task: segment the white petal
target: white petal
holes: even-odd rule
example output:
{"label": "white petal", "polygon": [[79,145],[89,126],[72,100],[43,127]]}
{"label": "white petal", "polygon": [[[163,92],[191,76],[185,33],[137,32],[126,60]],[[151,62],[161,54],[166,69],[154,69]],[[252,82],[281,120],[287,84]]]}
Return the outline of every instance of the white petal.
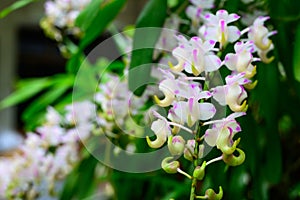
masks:
{"label": "white petal", "polygon": [[207,129],[205,133],[205,134],[204,138],[206,143],[211,146],[215,146],[216,144],[217,139],[219,134],[217,129]]}
{"label": "white petal", "polygon": [[239,117],[242,116],[246,115],[246,113],[244,112],[235,112],[226,117],[226,120],[234,120],[234,119]]}
{"label": "white petal", "polygon": [[155,121],[154,121],[151,126],[151,130],[156,134],[156,139],[153,141],[150,140],[148,136],[147,139],[146,137],[148,145],[153,148],[158,148],[160,147],[166,142],[168,134],[169,135],[171,135],[171,131],[168,126],[166,122],[167,121],[161,120],[163,119],[159,119]]}
{"label": "white petal", "polygon": [[224,19],[226,22],[228,17],[228,12],[227,11],[222,9],[223,10],[219,10],[216,12],[216,16],[220,19]]}
{"label": "white petal", "polygon": [[174,104],[173,103],[173,108],[176,115],[180,121],[179,123],[183,123],[187,122],[187,117],[189,113],[188,112],[188,107],[187,102],[179,101],[181,102],[178,102]]}
{"label": "white petal", "polygon": [[198,105],[200,113],[199,111],[199,114],[198,119],[203,120],[207,120],[211,118],[215,115],[216,111],[216,110],[213,104],[209,103],[199,103]]}
{"label": "white petal", "polygon": [[228,33],[228,41],[230,42],[234,42],[238,40],[241,34],[238,28],[234,26],[229,26],[227,27]]}
{"label": "white petal", "polygon": [[214,88],[213,93],[213,98],[221,105],[226,105],[226,100],[225,96],[226,90],[226,86],[216,86],[218,87]]}
{"label": "white petal", "polygon": [[206,55],[205,58],[205,70],[206,72],[210,72],[218,70],[221,66],[221,62],[222,63],[219,57],[215,55]]}
{"label": "white petal", "polygon": [[228,53],[225,57],[225,65],[228,69],[233,71],[236,70],[236,65],[238,57],[237,55],[232,53]]}
{"label": "white petal", "polygon": [[226,22],[229,23],[236,21],[240,18],[240,16],[234,13],[230,14],[229,14],[227,18]]}

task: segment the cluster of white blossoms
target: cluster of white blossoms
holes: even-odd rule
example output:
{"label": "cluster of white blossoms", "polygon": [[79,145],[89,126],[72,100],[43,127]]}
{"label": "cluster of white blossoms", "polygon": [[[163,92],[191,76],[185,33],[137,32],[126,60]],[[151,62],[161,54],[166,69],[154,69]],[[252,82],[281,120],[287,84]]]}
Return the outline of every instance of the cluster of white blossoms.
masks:
{"label": "cluster of white blossoms", "polygon": [[[83,9],[92,1],[90,0],[48,0],[45,4],[45,16],[41,22],[41,26],[49,37],[57,41],[61,41],[63,36],[65,34],[75,35],[80,35],[81,31],[78,27],[75,26],[75,21],[78,16]],[[60,32],[64,30],[64,34]]]}
{"label": "cluster of white blossoms", "polygon": [[76,102],[66,106],[62,113],[57,112],[54,108],[50,107],[47,110],[45,122],[33,132],[27,133],[23,143],[12,155],[4,157],[0,157],[0,198],[15,199],[37,199],[38,197],[49,198],[58,197],[60,189],[57,185],[61,185],[66,177],[82,159],[81,151],[85,144],[93,134],[105,134],[108,138],[117,139],[121,132],[125,131],[130,140],[124,148],[129,152],[135,152],[135,147],[132,141],[136,136],[142,137],[143,129],[135,125],[133,120],[134,116],[140,115],[142,111],[140,109],[150,97],[146,94],[141,97],[136,97],[129,91],[126,78],[121,79],[118,75],[105,73],[105,81],[100,84],[93,101],[88,101]]}
{"label": "cluster of white blossoms", "polygon": [[[40,196],[48,197],[57,195],[57,183],[63,180],[71,171],[79,160],[80,140],[85,140],[91,132],[92,128],[91,120],[94,112],[92,103],[86,101],[67,106],[64,115],[59,114],[54,108],[49,107],[46,116],[46,123],[39,127],[33,132],[27,133],[23,143],[19,148],[15,150],[13,154],[7,157],[0,157],[0,197],[11,199],[35,199]],[[73,115],[78,111],[82,112],[82,110],[86,111],[80,115]],[[79,130],[81,134],[78,134]]]}
{"label": "cluster of white blossoms", "polygon": [[[121,148],[125,148],[129,152],[134,152],[135,148],[133,140],[136,138],[142,137],[144,133],[144,129],[140,126],[145,121],[144,119],[148,116],[144,116],[144,114],[148,109],[146,108],[142,109],[151,96],[151,90],[148,90],[140,97],[135,96],[128,88],[127,73],[125,73],[125,77],[120,77],[116,75],[110,74],[106,75],[105,79],[109,81],[99,85],[100,91],[96,94],[94,99],[98,109],[96,118],[98,127],[94,130],[96,134],[105,134],[109,138],[114,139],[118,139],[122,133],[128,136],[129,142]],[[141,120],[135,120],[136,116],[142,116]],[[118,148],[116,145],[116,151]]]}
{"label": "cluster of white blossoms", "polygon": [[[187,16],[191,19],[194,29],[196,26],[198,35],[189,39],[182,35],[176,35],[177,41],[177,46],[171,53],[178,62],[169,62],[170,69],[160,69],[164,76],[159,85],[159,90],[163,93],[163,97],[154,96],[155,101],[159,106],[167,108],[168,113],[165,117],[154,111],[153,115],[157,118],[153,122],[151,128],[156,137],[146,137],[148,145],[153,148],[161,148],[166,142],[171,156],[162,160],[162,168],[169,173],[181,173],[192,179],[203,180],[205,167],[215,161],[222,160],[230,166],[237,166],[244,162],[245,154],[238,146],[241,138],[235,139],[234,136],[243,129],[235,119],[245,115],[248,108],[247,101],[248,91],[254,88],[257,83],[254,79],[256,72],[256,62],[270,63],[274,57],[267,58],[268,52],[273,49],[273,42],[268,38],[276,33],[276,31],[269,31],[263,24],[269,17],[260,16],[249,26],[241,30],[233,24],[239,20],[240,16],[234,13],[230,14],[225,10],[219,10],[214,14],[208,11],[213,5],[213,1],[191,0],[192,5],[187,8]],[[194,163],[195,170],[192,176],[180,169],[180,165],[176,158],[181,155]],[[204,149],[215,147],[221,151],[222,155],[209,161],[202,161]],[[224,85],[214,82],[215,76],[221,67],[225,67],[229,70],[230,74],[226,76]],[[229,115],[222,118],[217,114],[222,106],[228,107],[231,111]],[[225,49],[230,44],[234,46],[234,52],[225,53]],[[192,138],[185,139],[180,130],[190,133]],[[210,195],[217,195],[209,190],[203,198],[210,199]],[[219,196],[213,199],[220,199],[222,195],[220,190]],[[238,155],[233,153],[238,151]]]}

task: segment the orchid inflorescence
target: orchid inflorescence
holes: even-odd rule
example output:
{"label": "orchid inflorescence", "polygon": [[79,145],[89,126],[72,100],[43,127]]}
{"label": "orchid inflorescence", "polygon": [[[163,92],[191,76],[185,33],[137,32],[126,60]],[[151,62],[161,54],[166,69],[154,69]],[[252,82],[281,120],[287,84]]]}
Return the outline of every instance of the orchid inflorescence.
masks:
{"label": "orchid inflorescence", "polygon": [[61,32],[64,31],[68,34],[77,36],[81,34],[81,30],[75,26],[75,21],[78,16],[83,9],[92,1],[90,0],[48,0],[45,4],[45,12],[46,16],[41,20],[41,26],[44,30],[47,36],[59,42],[63,40],[65,33]]}
{"label": "orchid inflorescence", "polygon": [[[84,157],[84,150],[83,146],[94,136],[104,135],[112,140],[117,140],[126,129],[126,134],[122,134],[128,137],[128,142],[122,147],[129,153],[135,152],[135,148],[134,137],[140,137],[143,133],[143,128],[134,125],[134,117],[145,111],[140,109],[149,98],[149,94],[145,93],[142,97],[138,97],[129,91],[127,84],[127,78],[121,79],[118,75],[106,72],[102,74],[102,79],[96,92],[93,100],[87,100],[75,102],[66,106],[64,110],[60,113],[51,106],[47,110],[45,122],[40,126],[36,128],[34,132],[27,133],[21,146],[16,149],[10,156],[0,156],[0,198],[11,199],[36,199],[40,197],[51,199],[56,199],[61,191],[63,183],[66,178],[76,167]],[[117,153],[120,147],[116,145],[114,152]]]}
{"label": "orchid inflorescence", "polygon": [[[240,138],[236,139],[235,135],[243,130],[236,119],[245,115],[248,108],[247,99],[249,90],[253,89],[257,83],[255,78],[257,62],[270,63],[274,58],[267,56],[268,52],[273,49],[273,44],[269,37],[277,32],[275,31],[269,32],[264,23],[269,17],[260,16],[248,27],[242,30],[232,24],[239,20],[240,16],[234,13],[230,14],[225,10],[218,10],[214,15],[207,10],[213,7],[213,1],[196,1],[191,1],[192,5],[187,8],[187,16],[192,20],[192,30],[197,25],[198,35],[189,39],[182,35],[176,35],[177,45],[171,52],[177,62],[169,61],[169,69],[160,68],[163,77],[158,86],[159,90],[163,93],[162,97],[154,96],[155,102],[161,107],[167,108],[168,112],[166,116],[154,111],[153,116],[157,119],[152,122],[151,128],[156,137],[146,137],[148,145],[153,148],[161,148],[166,143],[171,155],[162,161],[162,168],[168,173],[180,173],[192,180],[191,199],[197,198],[208,199],[221,199],[223,195],[222,187],[218,195],[211,189],[207,189],[205,196],[197,196],[195,190],[197,181],[203,180],[205,173],[205,168],[211,163],[222,160],[229,166],[236,166],[242,164],[245,159],[245,153],[238,146]],[[183,154],[184,158],[192,162],[195,169],[191,175],[180,168],[180,163],[176,159]],[[225,78],[225,84],[215,83],[214,79],[219,69],[224,66],[231,72]],[[205,149],[215,147],[221,151],[222,155],[209,161],[204,160]],[[222,107],[229,106],[230,114],[224,117],[218,117]],[[233,44],[234,52],[225,55],[224,51],[229,44]],[[180,130],[190,133],[194,138],[186,140]]]}

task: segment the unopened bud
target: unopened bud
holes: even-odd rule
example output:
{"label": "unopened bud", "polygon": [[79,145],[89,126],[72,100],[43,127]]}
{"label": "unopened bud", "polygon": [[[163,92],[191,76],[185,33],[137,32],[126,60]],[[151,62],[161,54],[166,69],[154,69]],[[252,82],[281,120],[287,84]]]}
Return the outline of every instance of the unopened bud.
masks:
{"label": "unopened bud", "polygon": [[168,148],[171,154],[174,155],[181,155],[183,153],[185,146],[185,140],[180,136],[169,136],[168,141]]}
{"label": "unopened bud", "polygon": [[223,191],[221,185],[219,188],[219,192],[220,193],[216,194],[213,189],[210,189],[206,190],[205,194],[206,194],[208,200],[221,200],[223,196]]}
{"label": "unopened bud", "polygon": [[194,158],[193,157],[195,145],[195,140],[188,140],[186,146],[184,150],[184,158],[190,161],[193,161]]}
{"label": "unopened bud", "polygon": [[194,177],[198,180],[202,180],[204,178],[205,174],[206,161],[204,161],[201,166],[197,166],[194,171],[193,173],[193,177]]}
{"label": "unopened bud", "polygon": [[173,157],[167,157],[162,161],[161,166],[165,172],[166,171],[167,173],[174,174],[172,173],[177,173],[177,169],[178,169],[180,165],[178,161],[170,161],[173,160]]}

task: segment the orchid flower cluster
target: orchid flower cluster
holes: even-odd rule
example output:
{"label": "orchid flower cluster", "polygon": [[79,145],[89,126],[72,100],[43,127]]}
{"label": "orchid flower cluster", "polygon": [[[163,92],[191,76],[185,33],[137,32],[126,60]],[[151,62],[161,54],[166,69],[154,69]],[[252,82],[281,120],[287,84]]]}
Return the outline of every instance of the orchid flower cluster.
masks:
{"label": "orchid flower cluster", "polygon": [[[118,152],[119,148],[123,148],[130,153],[134,153],[136,149],[134,142],[135,138],[143,137],[144,133],[144,129],[136,124],[142,124],[146,119],[144,114],[148,109],[142,109],[153,93],[149,89],[140,97],[135,96],[128,88],[127,75],[126,68],[125,71],[125,77],[121,78],[118,76],[113,74],[109,74],[103,75],[103,79],[108,80],[99,85],[99,92],[94,96],[95,103],[98,108],[97,117],[96,115],[97,122],[97,126],[94,132],[96,135],[103,134],[112,140],[118,140],[121,135],[127,135],[129,142],[122,146],[115,146],[115,152]],[[138,119],[137,115],[138,116],[142,116],[142,118]]]}
{"label": "orchid flower cluster", "polygon": [[[66,107],[64,116],[60,114],[53,108],[49,107],[47,111],[45,124],[37,128],[35,132],[26,133],[28,134],[22,145],[10,156],[0,158],[0,194],[5,196],[8,199],[36,199],[41,195],[50,197],[57,195],[57,184],[65,178],[71,171],[79,160],[80,140],[85,140],[89,135],[92,129],[90,122],[93,111],[93,105],[89,102],[81,102],[73,105],[74,107],[70,105]],[[84,115],[74,115],[74,112],[85,109]],[[78,129],[82,133],[79,138],[77,133]]]}
{"label": "orchid flower cluster", "polygon": [[[104,134],[109,138],[116,141],[124,129],[129,139],[124,147],[129,153],[133,153],[136,148],[133,138],[143,136],[143,130],[140,126],[136,126],[132,118],[144,112],[140,109],[150,97],[146,94],[141,97],[134,96],[129,90],[127,86],[127,79],[111,73],[105,73],[92,102],[87,100],[80,102],[76,102],[65,107],[64,111],[61,114],[52,107],[48,108],[46,115],[45,123],[33,132],[27,133],[23,143],[11,156],[0,157],[0,198],[11,199],[37,199],[40,197],[51,199],[57,196],[66,177],[83,158],[82,150],[85,143],[88,142],[92,135]],[[115,153],[117,154],[119,148],[116,144]]]}
{"label": "orchid flower cluster", "polygon": [[66,34],[77,36],[80,36],[81,32],[79,28],[75,26],[75,20],[83,9],[92,1],[90,0],[48,0],[45,4],[45,12],[46,16],[41,20],[41,26],[48,37],[57,41],[57,42],[61,42],[63,40],[63,36]]}
{"label": "orchid flower cluster", "polygon": [[[218,10],[214,15],[207,10],[213,7],[213,1],[191,0],[192,5],[187,8],[187,16],[191,19],[193,28],[197,27],[198,35],[188,39],[182,35],[176,35],[177,47],[173,49],[172,54],[176,61],[169,63],[170,69],[159,69],[163,75],[158,88],[163,93],[162,97],[154,96],[155,102],[161,107],[167,108],[168,112],[166,117],[154,110],[153,114],[156,119],[152,123],[151,128],[156,137],[146,137],[148,145],[152,148],[162,148],[166,142],[171,155],[162,161],[162,168],[168,173],[180,173],[192,180],[191,199],[197,198],[206,199],[221,199],[223,195],[222,187],[217,195],[212,189],[208,189],[204,196],[196,196],[196,189],[197,181],[203,180],[205,173],[205,168],[211,163],[222,160],[229,166],[236,166],[242,164],[245,159],[245,154],[238,146],[240,138],[236,139],[235,135],[243,130],[236,119],[245,115],[248,108],[247,99],[249,90],[253,89],[257,83],[254,78],[256,71],[255,63],[260,62],[270,63],[274,57],[267,57],[268,52],[273,49],[273,44],[269,37],[275,34],[275,30],[270,32],[263,24],[269,17],[260,16],[248,27],[242,30],[232,24],[239,20],[240,16],[234,13],[230,14],[225,10]],[[184,154],[184,158],[192,162],[194,166],[194,170],[191,175],[180,168],[180,163],[175,159]],[[221,85],[213,81],[218,71],[223,66],[230,70],[230,75],[225,77],[225,84]],[[209,161],[204,161],[204,153],[214,146],[221,151],[222,155]],[[230,108],[231,114],[220,119],[219,114],[224,106]],[[234,52],[224,54],[224,50],[230,44],[234,45]],[[193,138],[184,139],[182,131],[190,133]]]}

